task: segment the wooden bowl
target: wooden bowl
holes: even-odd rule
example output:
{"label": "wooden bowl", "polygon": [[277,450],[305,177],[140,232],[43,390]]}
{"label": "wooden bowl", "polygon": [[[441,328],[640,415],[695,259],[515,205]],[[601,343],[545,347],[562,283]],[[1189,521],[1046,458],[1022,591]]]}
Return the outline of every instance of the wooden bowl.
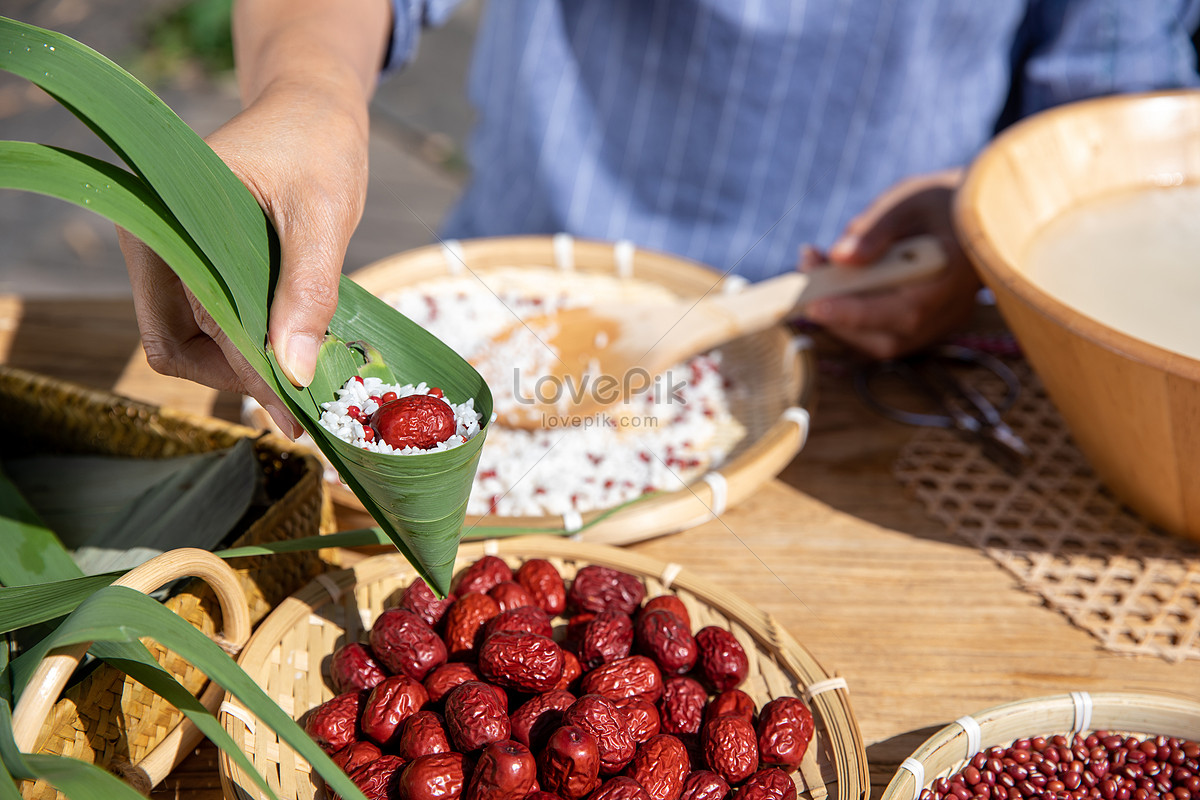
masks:
{"label": "wooden bowl", "polygon": [[1200,181],[1200,92],[1183,91],[1106,98],[1064,106],[1025,120],[1001,134],[971,166],[957,199],[954,217],[965,247],[1082,450],[1107,486],[1145,518],[1177,534],[1200,540],[1200,362],[1121,333],[1047,295],[1024,275],[1022,261],[1029,243],[1051,221],[1075,207],[1100,197],[1123,191]]}
{"label": "wooden bowl", "polygon": [[[464,545],[458,550],[457,570],[488,554],[499,556],[515,569],[530,558],[547,558],[569,582],[585,564],[602,564],[636,576],[644,582],[647,598],[670,592],[687,607],[694,631],[713,624],[730,631],[746,651],[750,664],[747,677],[740,686],[760,707],[773,698],[786,695],[804,697],[816,722],[814,737],[793,780],[801,800],[866,800],[869,784],[864,745],[844,681],[831,676],[812,655],[768,614],[680,567],[616,548],[549,537],[520,537]],[[325,574],[278,606],[239,656],[239,664],[282,708],[298,719],[309,709],[335,696],[326,677],[329,656],[343,643],[367,639],[365,632],[384,608],[392,607],[417,574],[401,556],[394,554],[364,559],[348,570]],[[282,800],[327,800],[308,765],[229,695],[218,718]],[[228,800],[261,800],[264,796],[247,775],[222,752],[219,763],[224,794]],[[562,634],[566,618],[556,617],[555,626]]]}
{"label": "wooden bowl", "polygon": [[[687,487],[660,493],[607,514],[602,509],[583,513],[577,521],[587,525],[578,536],[585,541],[614,545],[625,544],[693,527],[748,498],[764,483],[774,478],[798,453],[807,438],[808,409],[813,404],[814,364],[808,351],[798,347],[792,334],[783,324],[722,346],[726,357],[721,370],[736,384],[756,390],[729,395],[731,412],[747,431],[744,437],[712,474],[696,479]],[[702,265],[664,253],[634,249],[631,244],[579,240],[560,234],[556,236],[503,237],[457,241],[404,251],[352,273],[353,280],[380,297],[428,279],[469,274],[484,275],[497,269],[527,266],[640,279],[663,286],[681,297],[698,299],[708,292],[736,290],[738,282]],[[467,538],[481,538],[471,529],[503,527],[518,532],[570,533],[561,516],[522,517],[490,515],[482,517],[468,516],[464,528]],[[347,509],[362,510],[352,492],[340,484],[330,484],[332,500]],[[489,530],[484,537],[497,535]]]}
{"label": "wooden bowl", "polygon": [[954,775],[977,753],[992,747],[1007,747],[1020,738],[1084,735],[1100,729],[1140,737],[1163,735],[1193,740],[1200,738],[1200,702],[1181,696],[1120,692],[1093,693],[1073,692],[1069,694],[1023,700],[998,706],[958,720],[927,739],[904,763],[891,780],[880,800],[915,800],[939,778]]}

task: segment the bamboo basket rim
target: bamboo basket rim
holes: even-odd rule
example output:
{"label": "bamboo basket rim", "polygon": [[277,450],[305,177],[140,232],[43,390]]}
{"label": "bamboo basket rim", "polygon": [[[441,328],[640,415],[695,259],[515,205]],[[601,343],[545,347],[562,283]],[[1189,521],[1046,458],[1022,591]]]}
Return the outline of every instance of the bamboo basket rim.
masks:
{"label": "bamboo basket rim", "polygon": [[[1200,109],[1200,91],[1183,89],[1110,96],[1068,103],[1035,114],[1014,124],[995,137],[970,165],[954,199],[952,217],[961,242],[973,263],[986,276],[1009,289],[1021,300],[1044,316],[1056,321],[1098,346],[1167,373],[1200,382],[1200,361],[1166,349],[1116,330],[1066,304],[1037,287],[1017,266],[1004,257],[992,243],[980,204],[992,174],[1011,158],[1009,151],[1016,143],[1035,137],[1043,130],[1061,120],[1082,115],[1095,116],[1116,108],[1158,101],[1165,101]],[[1133,176],[1128,188],[1149,184],[1141,177]],[[1188,182],[1200,182],[1200,175],[1193,175]]]}
{"label": "bamboo basket rim", "polygon": [[[533,267],[553,269],[559,257],[555,244],[564,234],[484,237],[428,245],[388,256],[351,273],[349,277],[374,292],[396,269],[421,267],[426,273],[423,279],[458,275],[447,256],[447,248],[458,247],[464,260],[479,259],[468,272],[490,272],[502,269]],[[718,499],[712,485],[699,476],[680,488],[664,492],[618,509],[598,509],[579,514],[585,539],[608,544],[626,544],[690,528],[712,518],[711,514],[697,512],[696,500],[710,510]],[[808,418],[796,414],[782,416],[735,457],[708,471],[722,476],[727,486],[723,507],[730,508],[747,499],[765,482],[762,476],[776,476],[802,451],[808,435]],[[710,267],[673,254],[639,248],[631,252],[628,275],[621,274],[617,253],[620,243],[569,236],[572,266],[568,271],[636,278],[661,284],[662,276],[648,278],[638,274],[638,266],[662,269],[707,287],[721,287],[730,279]],[[798,384],[797,396],[785,398],[792,406],[810,414],[816,402],[816,361],[810,350],[796,347],[786,362]],[[467,516],[465,531],[476,525],[500,528],[557,531],[565,527],[559,515],[525,516]],[[349,489],[339,484],[328,484],[333,501],[355,510],[362,507]],[[793,338],[784,325],[777,325],[756,335]]]}
{"label": "bamboo basket rim", "polygon": [[[1200,738],[1200,703],[1190,698],[1163,692],[1073,692],[1064,694],[1025,699],[995,706],[965,717],[942,728],[919,746],[905,763],[919,764],[924,779],[920,786],[913,771],[903,766],[897,770],[883,793],[881,800],[913,800],[939,777],[957,770],[978,752],[993,746],[1007,746],[1017,739],[1035,736],[1104,730],[1143,734],[1179,735],[1188,738]],[[1163,724],[1163,720],[1179,720],[1175,729],[1141,729],[1142,724]],[[977,748],[971,753],[972,735],[969,731],[972,718],[979,728]],[[1190,733],[1174,733],[1189,724]]]}
{"label": "bamboo basket rim", "polygon": [[[571,541],[552,536],[526,536],[474,542],[460,546],[455,569],[485,555],[520,558],[554,558],[609,566],[644,578],[660,579],[672,589],[681,588],[736,622],[796,681],[808,686],[836,678],[774,618],[733,593],[700,578],[685,568],[604,544]],[[407,578],[412,569],[399,553],[369,557],[346,569],[323,574],[280,604],[256,631],[242,651],[237,663],[264,665],[289,629],[360,586],[403,571]],[[867,800],[870,788],[865,746],[844,682],[805,699],[815,715],[836,774],[837,788],[836,800]],[[218,760],[225,798],[239,798],[233,777],[235,766],[223,752]],[[223,704],[219,717],[232,735],[246,725],[241,709],[233,713]],[[246,670],[258,682],[257,671]],[[817,750],[816,737],[809,753]]]}

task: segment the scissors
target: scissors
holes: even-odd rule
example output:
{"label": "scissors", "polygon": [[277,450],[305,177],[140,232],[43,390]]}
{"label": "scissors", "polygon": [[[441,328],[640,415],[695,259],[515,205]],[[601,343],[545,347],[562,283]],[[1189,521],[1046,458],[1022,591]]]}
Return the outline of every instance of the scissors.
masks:
{"label": "scissors", "polygon": [[[947,344],[916,356],[864,365],[855,374],[855,390],[868,406],[885,417],[904,424],[953,430],[966,440],[980,443],[982,454],[1011,474],[1017,474],[1032,456],[1029,446],[1002,420],[1002,414],[1012,407],[1020,392],[1020,381],[1010,368],[993,356],[961,346]],[[905,410],[881,401],[874,392],[879,379],[890,375],[900,379],[933,402],[938,413],[923,413]],[[972,385],[960,379],[954,369],[962,367],[983,368],[1001,380],[1005,386],[1005,396],[995,406]]]}

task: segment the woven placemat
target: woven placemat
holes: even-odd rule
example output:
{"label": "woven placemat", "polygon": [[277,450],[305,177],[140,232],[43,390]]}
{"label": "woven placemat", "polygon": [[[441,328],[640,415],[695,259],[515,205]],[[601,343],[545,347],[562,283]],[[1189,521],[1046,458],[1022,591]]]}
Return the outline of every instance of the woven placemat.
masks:
{"label": "woven placemat", "polygon": [[1023,383],[1020,398],[1004,419],[1031,448],[1035,457],[1016,478],[983,457],[978,446],[942,429],[921,428],[902,450],[895,466],[896,477],[919,498],[928,513],[1012,572],[1026,589],[1040,595],[1048,605],[1097,638],[1105,649],[1115,652],[1152,655],[1171,661],[1200,657],[1200,545],[1168,535],[1136,516],[1103,487],[1071,439],[1066,427],[1041,384],[1024,361],[1012,365]]}

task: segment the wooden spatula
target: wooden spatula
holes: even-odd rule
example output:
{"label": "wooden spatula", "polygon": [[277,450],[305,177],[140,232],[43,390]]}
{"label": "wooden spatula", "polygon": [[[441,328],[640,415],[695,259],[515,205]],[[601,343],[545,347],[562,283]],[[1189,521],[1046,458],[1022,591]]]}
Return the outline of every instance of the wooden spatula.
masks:
{"label": "wooden spatula", "polygon": [[710,294],[697,301],[688,300],[668,305],[608,305],[572,308],[528,319],[522,324],[516,324],[495,338],[497,345],[527,328],[558,353],[550,378],[538,381],[537,387],[519,387],[525,395],[510,412],[501,412],[500,421],[506,426],[532,429],[546,426],[548,417],[588,417],[621,400],[671,366],[738,337],[766,329],[818,299],[871,291],[929,278],[945,267],[945,253],[935,236],[919,236],[900,242],[876,263],[853,268],[823,267],[808,273],[789,273],[752,285],[735,294]]}

